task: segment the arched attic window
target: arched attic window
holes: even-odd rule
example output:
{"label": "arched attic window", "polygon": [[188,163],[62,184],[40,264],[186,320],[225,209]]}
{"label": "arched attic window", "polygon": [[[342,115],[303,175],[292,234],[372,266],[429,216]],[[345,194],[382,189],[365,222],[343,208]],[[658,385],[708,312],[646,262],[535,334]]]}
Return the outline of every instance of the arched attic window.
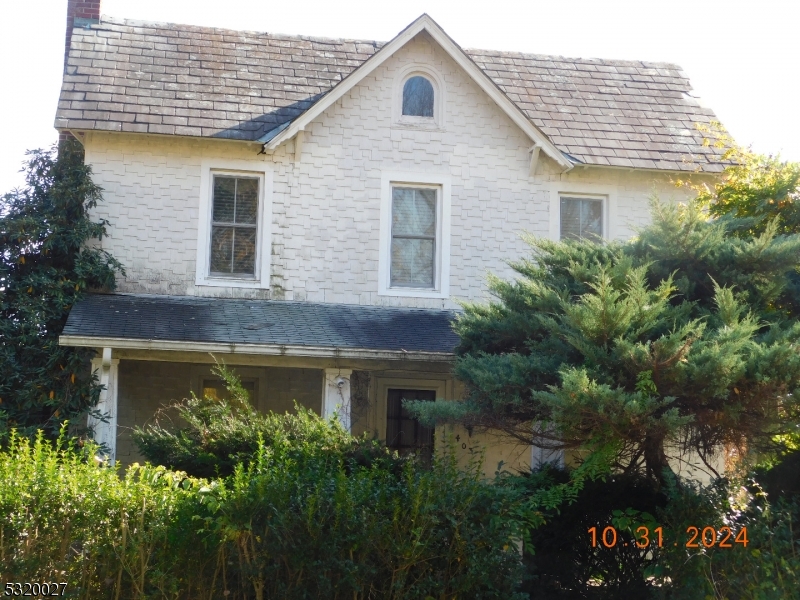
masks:
{"label": "arched attic window", "polygon": [[402,110],[402,116],[434,117],[434,90],[433,86],[429,80],[422,76],[413,76],[406,81],[403,87]]}

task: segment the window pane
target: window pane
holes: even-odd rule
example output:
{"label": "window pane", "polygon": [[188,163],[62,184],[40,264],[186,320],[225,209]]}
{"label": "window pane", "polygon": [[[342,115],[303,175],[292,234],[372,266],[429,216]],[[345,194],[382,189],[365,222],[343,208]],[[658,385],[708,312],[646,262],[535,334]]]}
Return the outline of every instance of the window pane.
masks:
{"label": "window pane", "polygon": [[233,242],[233,236],[234,228],[230,227],[213,226],[211,238],[211,253],[210,268],[211,272],[222,273],[230,273],[232,266]]}
{"label": "window pane", "polygon": [[237,273],[250,275],[254,274],[256,236],[256,228],[235,228],[233,250],[233,273]]}
{"label": "window pane", "polygon": [[237,178],[236,181],[236,195],[235,218],[235,223],[256,224],[258,200],[258,180]]}
{"label": "window pane", "polygon": [[230,223],[234,221],[235,203],[235,194],[236,178],[214,176],[213,205],[213,221],[217,222]]}
{"label": "window pane", "polygon": [[602,200],[579,198],[561,198],[561,239],[602,239]]}
{"label": "window pane", "polygon": [[436,190],[428,189],[393,188],[392,235],[435,236],[436,232]]}
{"label": "window pane", "polygon": [[583,200],[581,203],[581,235],[585,238],[597,239],[602,237],[602,201]]}
{"label": "window pane", "polygon": [[434,240],[422,239],[394,238],[392,242],[391,271],[391,285],[396,286],[433,288],[434,284]]}
{"label": "window pane", "polygon": [[[213,176],[213,197],[210,266],[210,273],[244,275],[251,276],[255,275],[255,264],[257,233],[256,223],[258,210],[259,180],[251,177],[247,178],[220,176]],[[235,223],[245,226],[231,226]]]}
{"label": "window pane", "polygon": [[404,84],[403,93],[403,99],[402,114],[410,116],[433,117],[434,92],[432,84],[425,78],[420,76],[413,76]]}

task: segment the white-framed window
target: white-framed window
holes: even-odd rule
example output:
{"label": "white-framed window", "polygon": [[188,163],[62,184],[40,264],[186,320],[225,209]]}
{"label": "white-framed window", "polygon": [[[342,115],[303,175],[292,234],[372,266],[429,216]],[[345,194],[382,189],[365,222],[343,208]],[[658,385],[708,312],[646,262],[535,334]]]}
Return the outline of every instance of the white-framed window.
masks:
{"label": "white-framed window", "polygon": [[444,103],[445,93],[443,80],[436,70],[427,65],[411,64],[406,66],[398,74],[395,81],[393,107],[393,120],[395,126],[414,129],[441,129],[444,125]]}
{"label": "white-framed window", "polygon": [[263,163],[252,161],[204,161],[201,168],[196,280],[196,285],[233,287],[268,288],[270,267],[272,180],[271,171],[265,169]]}
{"label": "white-framed window", "polygon": [[445,298],[449,295],[450,243],[450,179],[448,175],[401,173],[384,173],[382,179],[381,218],[379,264],[379,294],[393,296]]}
{"label": "white-framed window", "polygon": [[256,277],[256,243],[258,235],[258,211],[260,199],[261,178],[236,173],[212,172],[211,227],[209,261],[209,275],[213,277],[232,277],[250,279]]}
{"label": "white-framed window", "polygon": [[580,240],[584,239],[595,240],[603,240],[603,199],[595,197],[584,197],[560,195],[560,240]]}
{"label": "white-framed window", "polygon": [[617,189],[613,186],[607,185],[561,182],[550,185],[550,238],[554,240],[569,239],[614,239],[615,231]]}

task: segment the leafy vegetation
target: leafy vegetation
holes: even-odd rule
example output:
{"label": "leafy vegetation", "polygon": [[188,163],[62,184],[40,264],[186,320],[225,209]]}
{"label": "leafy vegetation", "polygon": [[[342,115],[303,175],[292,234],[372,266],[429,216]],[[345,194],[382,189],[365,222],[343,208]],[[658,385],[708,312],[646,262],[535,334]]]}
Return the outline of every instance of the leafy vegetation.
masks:
{"label": "leafy vegetation", "polygon": [[759,154],[740,146],[723,130],[717,127],[705,128],[709,141],[725,150],[723,158],[731,163],[719,179],[710,186],[691,186],[697,193],[696,202],[707,208],[712,216],[719,218],[731,217],[738,220],[737,235],[752,237],[762,234],[771,222],[777,221],[777,234],[800,233],[800,163],[785,161],[776,156]]}
{"label": "leafy vegetation", "polygon": [[308,412],[285,418],[284,435],[276,429],[270,445],[261,444],[247,466],[239,464],[228,478],[207,480],[157,467],[133,465],[121,479],[114,470],[93,459],[94,448],[78,448],[61,440],[54,448],[40,436],[34,441],[14,436],[0,460],[0,581],[67,581],[67,597],[123,599],[134,598],[393,598],[522,598],[516,591],[522,576],[516,541],[520,539],[520,523],[510,512],[506,489],[479,480],[477,464],[464,471],[450,457],[437,461],[432,469],[421,469],[408,460],[398,469],[377,460],[363,467],[328,442],[346,438],[346,433]]}
{"label": "leafy vegetation", "polygon": [[41,428],[54,438],[65,420],[75,420],[96,405],[100,390],[87,367],[93,350],[58,346],[58,338],[66,322],[69,310],[90,289],[113,289],[115,272],[121,270],[120,264],[105,252],[91,245],[105,236],[107,223],[92,221],[88,212],[101,200],[101,190],[92,182],[90,168],[84,165],[82,148],[76,140],[66,142],[59,150],[29,152],[25,187],[4,195],[0,201],[0,439],[10,426],[29,436]]}
{"label": "leafy vegetation", "polygon": [[421,403],[412,407],[424,420],[498,429],[529,443],[532,423],[543,423],[534,442],[545,448],[590,453],[601,447],[614,447],[613,466],[622,472],[641,472],[662,483],[670,469],[669,458],[680,459],[692,450],[713,470],[711,457],[726,445],[765,445],[797,419],[800,382],[800,324],[774,305],[800,261],[800,235],[778,236],[773,223],[758,238],[731,237],[729,223],[707,220],[699,208],[654,204],[654,223],[631,242],[600,245],[589,241],[556,242],[531,239],[534,257],[512,264],[519,276],[514,282],[491,278],[490,287],[498,301],[488,305],[468,304],[455,327],[461,338],[455,373],[468,387],[468,399],[460,403]]}
{"label": "leafy vegetation", "polygon": [[143,456],[154,463],[198,477],[224,477],[232,474],[238,464],[248,465],[257,455],[260,447],[304,448],[306,444],[329,449],[332,456],[345,456],[347,468],[364,467],[379,463],[384,467],[397,472],[407,460],[393,454],[382,444],[366,436],[355,438],[337,425],[313,418],[313,413],[296,405],[296,415],[287,414],[261,413],[254,409],[236,374],[222,363],[211,370],[224,381],[229,394],[230,400],[192,397],[175,403],[159,411],[153,424],[133,430],[133,438]]}

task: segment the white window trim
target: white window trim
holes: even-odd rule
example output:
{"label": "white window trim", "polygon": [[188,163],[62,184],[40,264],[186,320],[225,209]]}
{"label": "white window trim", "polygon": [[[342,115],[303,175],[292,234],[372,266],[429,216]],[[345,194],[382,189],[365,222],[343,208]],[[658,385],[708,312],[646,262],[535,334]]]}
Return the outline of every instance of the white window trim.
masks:
{"label": "white window trim", "polygon": [[[435,130],[443,130],[445,123],[445,88],[443,79],[436,70],[425,64],[411,63],[400,70],[395,79],[392,108],[392,120],[395,127],[410,129]],[[431,82],[434,90],[434,114],[432,118],[402,115],[403,89],[407,80],[415,76],[423,76]]]}
{"label": "white window trim", "polygon": [[[436,392],[436,399],[450,399],[452,395],[452,380],[446,379],[418,379],[407,377],[376,377],[377,398],[376,411],[378,439],[386,441],[388,390],[395,389],[431,390]],[[435,428],[435,434],[439,432],[439,428]]]}
{"label": "white window trim", "polygon": [[561,197],[575,197],[602,200],[603,222],[603,240],[615,240],[617,211],[617,190],[615,186],[592,184],[561,182],[550,185],[550,211],[549,234],[551,240],[557,241],[561,239],[560,233]]}
{"label": "white window trim", "polygon": [[[380,237],[378,276],[378,295],[385,296],[427,298],[449,298],[450,261],[451,195],[451,177],[446,174],[395,172],[383,172],[381,180]],[[436,269],[434,288],[391,287],[391,256],[392,186],[413,187],[415,184],[440,187],[437,196],[437,224],[435,265]]]}
{"label": "white window trim", "polygon": [[[200,286],[261,289],[270,289],[272,202],[273,180],[272,171],[261,161],[229,160],[203,160],[201,167],[196,274],[195,285]],[[256,265],[254,278],[219,277],[210,275],[210,241],[212,210],[212,178],[214,174],[247,176],[259,178],[259,204],[257,220]]]}

